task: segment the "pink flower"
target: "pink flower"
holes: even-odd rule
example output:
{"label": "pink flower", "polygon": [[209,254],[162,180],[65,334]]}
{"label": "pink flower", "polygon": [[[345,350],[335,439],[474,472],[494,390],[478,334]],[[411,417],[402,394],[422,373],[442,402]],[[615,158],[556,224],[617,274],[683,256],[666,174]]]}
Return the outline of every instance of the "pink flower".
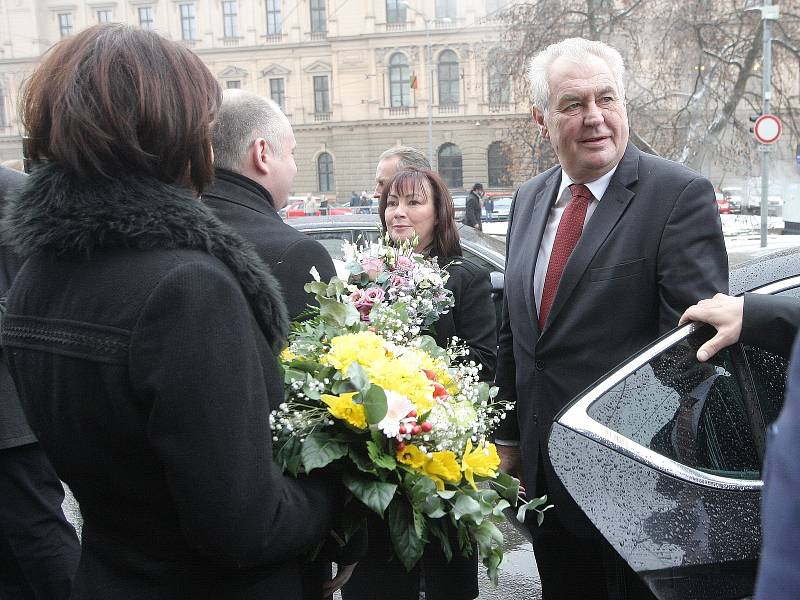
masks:
{"label": "pink flower", "polygon": [[404,256],[399,256],[396,261],[395,267],[399,269],[409,269],[414,265],[414,261],[408,257]]}
{"label": "pink flower", "polygon": [[358,289],[349,295],[349,300],[358,308],[364,305],[365,301],[365,294],[364,290]]}
{"label": "pink flower", "polygon": [[384,269],[383,261],[379,258],[374,257],[370,257],[361,261],[361,265],[367,274],[368,278],[373,282]]}
{"label": "pink flower", "polygon": [[384,300],[385,294],[384,290],[379,287],[371,287],[366,290],[365,296],[365,300],[371,305],[380,301]]}
{"label": "pink flower", "polygon": [[404,288],[408,286],[408,280],[400,275],[393,275],[390,281],[392,287],[399,288]]}

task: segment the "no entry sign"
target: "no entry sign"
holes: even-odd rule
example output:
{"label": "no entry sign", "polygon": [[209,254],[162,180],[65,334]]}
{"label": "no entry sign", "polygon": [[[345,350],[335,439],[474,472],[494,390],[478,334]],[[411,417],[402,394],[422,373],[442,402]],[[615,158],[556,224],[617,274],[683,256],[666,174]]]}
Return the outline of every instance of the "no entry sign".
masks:
{"label": "no entry sign", "polygon": [[779,139],[782,131],[782,124],[780,120],[777,116],[770,114],[765,114],[756,119],[753,131],[758,142],[762,144],[773,144]]}

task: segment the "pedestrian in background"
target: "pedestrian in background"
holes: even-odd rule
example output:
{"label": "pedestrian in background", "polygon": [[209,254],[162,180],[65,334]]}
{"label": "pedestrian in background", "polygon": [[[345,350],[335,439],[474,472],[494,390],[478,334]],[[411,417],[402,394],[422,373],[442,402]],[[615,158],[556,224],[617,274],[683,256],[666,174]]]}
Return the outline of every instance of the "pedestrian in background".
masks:
{"label": "pedestrian in background", "polygon": [[482,230],[482,209],[483,185],[480,183],[475,183],[467,197],[465,205],[465,211],[463,219],[464,225],[471,227],[477,230]]}
{"label": "pedestrian in background", "polygon": [[30,78],[22,98],[22,121],[30,137],[29,158],[40,163],[6,213],[7,240],[26,262],[13,283],[2,328],[3,349],[31,425],[59,475],[73,490],[84,518],[82,550],[70,600],[123,599],[172,600],[301,599],[300,563],[328,532],[342,493],[340,485],[319,476],[297,479],[284,476],[273,460],[269,415],[284,399],[284,384],[277,357],[286,340],[288,322],[279,286],[246,242],[219,221],[197,198],[213,177],[211,129],[222,95],[217,81],[195,53],[153,32],[117,24],[96,25],[56,43]]}
{"label": "pedestrian in background", "polygon": [[[0,497],[2,504],[0,511],[0,598],[10,600],[65,600],[70,597],[72,580],[79,562],[80,546],[76,532],[63,513],[64,490],[42,447],[29,427],[4,356],[0,364]],[[0,304],[4,301],[22,261],[5,245],[0,245]],[[21,173],[0,166],[0,206],[5,207],[7,196],[23,187],[27,178]]]}
{"label": "pedestrian in background", "polygon": [[312,216],[316,215],[318,208],[317,202],[315,196],[314,198],[310,192],[306,198],[304,202],[304,212],[306,216]]}

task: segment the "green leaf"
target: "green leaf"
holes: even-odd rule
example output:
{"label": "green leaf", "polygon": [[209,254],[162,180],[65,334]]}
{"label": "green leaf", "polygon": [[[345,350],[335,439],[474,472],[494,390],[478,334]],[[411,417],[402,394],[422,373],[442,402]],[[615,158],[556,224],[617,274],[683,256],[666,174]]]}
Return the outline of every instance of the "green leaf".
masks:
{"label": "green leaf", "polygon": [[349,327],[354,325],[360,321],[360,316],[357,309],[351,304],[344,304],[335,299],[327,298],[317,296],[320,307],[320,315],[327,320],[331,320],[337,325],[341,327]]}
{"label": "green leaf", "polygon": [[485,556],[491,552],[493,546],[502,546],[503,542],[503,537],[502,533],[495,524],[488,520],[486,520],[476,526],[470,527],[470,533],[472,538],[477,544],[481,555]]}
{"label": "green leaf", "polygon": [[396,459],[392,456],[383,452],[383,451],[374,441],[368,441],[367,446],[368,454],[373,463],[379,467],[390,470],[395,470],[397,466]]}
{"label": "green leaf", "polygon": [[412,569],[423,555],[425,541],[418,533],[415,513],[403,497],[398,496],[391,504],[388,511],[388,519],[390,535],[395,553],[408,571]]}
{"label": "green leaf", "polygon": [[434,358],[441,358],[447,355],[446,351],[439,346],[434,338],[427,335],[423,335],[418,338],[417,343],[421,349]]}
{"label": "green leaf", "polygon": [[349,457],[358,469],[363,472],[375,475],[379,474],[372,460],[358,451],[351,445],[349,452]]}
{"label": "green leaf", "polygon": [[359,363],[353,361],[346,370],[346,374],[355,390],[363,391],[370,386],[368,375],[364,369]]}
{"label": "green leaf", "polygon": [[366,420],[368,424],[377,424],[385,417],[388,411],[388,406],[385,393],[381,387],[376,385],[370,385],[365,393],[362,391],[359,397],[365,409]]}
{"label": "green leaf", "polygon": [[445,500],[449,500],[453,498],[455,496],[457,492],[454,490],[441,490],[443,491],[438,491],[437,493],[439,497]]}
{"label": "green leaf", "polygon": [[308,376],[306,372],[292,368],[285,368],[284,380],[285,384],[290,385],[294,381],[300,381],[304,383],[306,382]]}
{"label": "green leaf", "polygon": [[431,519],[428,523],[428,531],[439,540],[443,553],[448,563],[452,560],[453,552],[449,537],[448,528],[449,521],[442,519]]}
{"label": "green leaf", "polygon": [[498,585],[498,568],[502,561],[503,555],[502,548],[493,548],[488,554],[483,556],[483,563],[487,570],[487,575],[492,584],[496,586]]}
{"label": "green leaf", "polygon": [[348,445],[338,438],[326,433],[317,432],[308,435],[303,443],[301,454],[303,462],[306,472],[310,472],[315,469],[324,467],[336,460],[348,454]]}
{"label": "green leaf", "polygon": [[415,509],[431,519],[437,519],[445,516],[444,504],[441,498],[437,494],[434,482],[430,479],[415,473],[408,473],[405,478],[404,483],[410,497],[412,505]]}
{"label": "green leaf", "polygon": [[318,297],[326,294],[329,285],[325,282],[319,281],[312,281],[304,285],[304,289],[305,291]]}
{"label": "green leaf", "polygon": [[546,504],[547,500],[547,496],[545,495],[539,498],[535,498],[524,504],[519,507],[517,513],[517,519],[524,524],[525,520],[525,515],[528,511],[533,510],[537,512],[541,517],[537,516],[537,521],[540,525],[544,518],[543,513],[554,506],[552,504],[548,505],[543,508],[538,508]]}
{"label": "green leaf", "polygon": [[302,458],[301,454],[302,448],[302,444],[297,436],[291,436],[274,444],[278,448],[275,454],[275,461],[281,467],[282,471],[287,472],[296,477],[300,471],[302,463]]}
{"label": "green leaf", "polygon": [[519,494],[519,480],[504,472],[499,471],[496,477],[490,481],[490,485],[500,496],[509,501],[513,505],[517,505]]}
{"label": "green leaf", "polygon": [[346,473],[343,477],[343,482],[349,491],[365,505],[382,517],[387,507],[391,503],[397,489],[397,485],[378,481],[357,478],[350,474]]}
{"label": "green leaf", "polygon": [[456,520],[460,520],[465,517],[469,517],[474,523],[480,523],[483,519],[483,515],[481,505],[478,501],[466,494],[461,494],[456,498],[451,512]]}
{"label": "green leaf", "polygon": [[358,391],[354,387],[349,381],[345,380],[334,381],[331,387],[331,393],[334,395],[340,395],[347,392]]}

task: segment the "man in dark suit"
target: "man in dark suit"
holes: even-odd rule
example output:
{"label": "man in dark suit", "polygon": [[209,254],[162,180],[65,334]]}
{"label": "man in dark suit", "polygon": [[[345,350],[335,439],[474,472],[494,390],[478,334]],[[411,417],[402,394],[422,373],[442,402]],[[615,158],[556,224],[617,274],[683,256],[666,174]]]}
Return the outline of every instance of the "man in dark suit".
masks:
{"label": "man in dark suit", "polygon": [[532,526],[535,555],[542,581],[543,599],[645,598],[653,597],[579,509],[559,481],[547,455],[547,435],[558,412],[583,389],[640,348],[674,327],[683,311],[700,298],[727,289],[727,257],[712,185],[704,178],[678,164],[642,153],[630,143],[624,95],[624,66],[619,52],[602,43],[575,38],[550,46],[533,59],[529,70],[534,100],[533,116],[543,138],[550,140],[560,164],[521,185],[514,198],[508,230],[503,318],[500,332],[497,378],[502,396],[516,407],[496,433],[504,469],[521,475],[530,497],[548,494],[555,508],[548,512],[542,527]]}
{"label": "man in dark suit", "polygon": [[723,294],[717,294],[712,298],[702,300],[685,311],[680,320],[681,324],[690,321],[702,321],[717,328],[717,334],[698,349],[697,359],[705,362],[722,349],[740,341],[745,344],[758,346],[770,352],[788,357],[800,323],[800,300],[794,297],[778,296],[746,293],[741,297],[733,297]]}
{"label": "man in dark suit", "polygon": [[304,289],[305,284],[313,280],[311,271],[314,267],[324,282],[336,274],[330,255],[320,243],[301,233],[283,221],[277,212],[286,205],[297,171],[294,158],[295,139],[290,123],[277,105],[270,100],[249,92],[240,90],[226,90],[213,135],[215,182],[203,193],[203,201],[214,210],[217,217],[254,245],[257,253],[280,282],[291,319],[297,318],[314,300]]}
{"label": "man in dark suit", "polygon": [[467,226],[472,227],[477,230],[482,230],[482,219],[481,198],[484,192],[482,183],[476,183],[469,192],[465,204],[465,211],[463,220],[463,224]]}
{"label": "man in dark suit", "polygon": [[[0,364],[0,496],[2,504],[0,511],[0,598],[11,600],[32,600],[42,598],[57,600],[67,600],[71,591],[71,583],[80,557],[80,545],[74,528],[66,519],[61,507],[64,497],[63,487],[25,418],[11,375],[4,360]],[[0,246],[0,294],[3,304],[20,264],[19,258],[4,246]],[[4,205],[8,194],[25,183],[25,175],[0,166],[0,205]]]}

